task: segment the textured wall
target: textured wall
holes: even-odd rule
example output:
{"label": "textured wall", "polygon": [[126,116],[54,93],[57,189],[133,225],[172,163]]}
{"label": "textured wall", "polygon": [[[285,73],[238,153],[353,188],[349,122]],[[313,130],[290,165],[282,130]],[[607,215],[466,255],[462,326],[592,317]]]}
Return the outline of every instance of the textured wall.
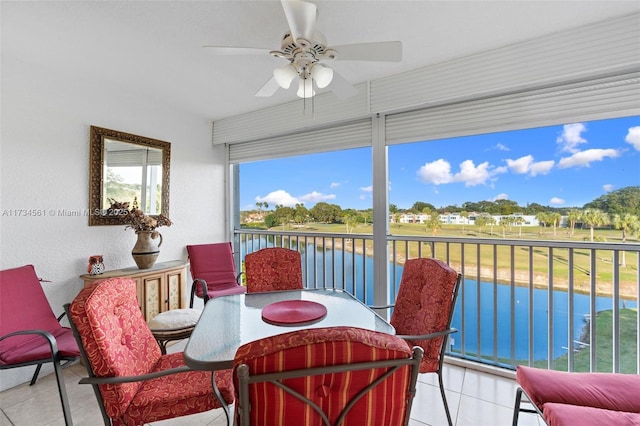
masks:
{"label": "textured wall", "polygon": [[[87,216],[62,216],[57,210],[81,211],[88,207],[88,189],[89,125],[95,125],[172,142],[170,212],[174,226],[160,228],[164,241],[158,261],[186,259],[186,244],[225,240],[224,223],[224,150],[211,146],[211,122],[205,117],[173,109],[170,100],[155,99],[147,94],[124,91],[117,82],[99,81],[86,81],[82,75],[59,75],[45,64],[26,63],[10,48],[11,36],[3,34],[1,115],[0,179],[0,270],[32,263],[41,277],[53,282],[43,284],[54,313],[61,314],[64,303],[71,301],[82,285],[79,275],[85,273],[88,256],[103,253],[107,270],[135,266],[130,254],[135,241],[135,233],[120,226],[89,227]],[[31,367],[0,372],[0,390],[28,381],[33,371]],[[16,209],[34,209],[40,216],[15,216]]]}

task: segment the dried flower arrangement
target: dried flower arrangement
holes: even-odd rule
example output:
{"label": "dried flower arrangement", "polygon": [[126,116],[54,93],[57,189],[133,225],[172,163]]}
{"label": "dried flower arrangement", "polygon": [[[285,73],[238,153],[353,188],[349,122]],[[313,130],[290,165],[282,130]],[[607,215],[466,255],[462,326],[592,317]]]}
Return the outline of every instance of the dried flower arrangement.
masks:
{"label": "dried flower arrangement", "polygon": [[137,198],[134,198],[133,205],[130,210],[129,208],[130,202],[119,202],[109,198],[111,205],[108,210],[108,213],[119,217],[122,222],[126,225],[125,229],[131,228],[137,233],[141,231],[152,231],[157,232],[155,228],[162,226],[171,226],[172,224],[171,220],[163,214],[158,215],[154,217],[147,215],[138,207]]}

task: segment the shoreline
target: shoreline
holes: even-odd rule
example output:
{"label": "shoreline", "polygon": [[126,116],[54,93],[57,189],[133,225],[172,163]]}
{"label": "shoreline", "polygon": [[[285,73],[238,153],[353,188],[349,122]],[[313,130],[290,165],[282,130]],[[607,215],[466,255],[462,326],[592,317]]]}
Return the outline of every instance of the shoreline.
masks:
{"label": "shoreline", "polygon": [[[634,292],[635,288],[634,283],[620,283],[620,300],[637,301],[637,297]],[[348,252],[353,252],[351,241],[347,241],[346,247],[343,246],[341,241],[336,241],[328,240],[316,245],[331,249],[344,250]],[[550,289],[547,283],[548,278],[547,274],[534,273],[533,280],[533,288],[544,290]],[[522,287],[529,287],[529,271],[523,272],[515,271],[513,281],[515,286]],[[498,269],[495,281],[500,284],[511,285],[511,277],[510,270]],[[568,280],[557,280],[554,276],[554,280],[552,289],[562,291],[569,292]],[[480,267],[480,278],[490,282],[494,281],[493,269]],[[574,285],[573,292],[577,294],[591,295],[590,285],[586,286],[578,283]],[[596,288],[596,297],[613,297],[613,291]],[[474,278],[478,276],[477,267],[465,267],[465,276]],[[401,265],[404,265],[406,259],[401,255],[396,257],[396,262]],[[355,254],[362,255],[364,251],[361,245],[356,247]],[[451,263],[452,267],[460,272],[462,270],[460,263]],[[367,256],[372,258],[372,252],[368,251]]]}

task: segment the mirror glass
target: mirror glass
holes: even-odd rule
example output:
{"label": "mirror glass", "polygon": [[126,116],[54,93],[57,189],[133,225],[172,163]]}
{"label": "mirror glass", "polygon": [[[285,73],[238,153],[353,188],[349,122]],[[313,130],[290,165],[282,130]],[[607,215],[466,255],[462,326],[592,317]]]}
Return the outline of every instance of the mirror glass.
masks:
{"label": "mirror glass", "polygon": [[135,204],[147,214],[152,216],[162,214],[169,217],[169,181],[170,143],[127,133],[91,126],[90,167],[90,206],[89,225],[122,225],[117,217],[110,215],[108,210],[113,202],[128,202],[131,208]]}

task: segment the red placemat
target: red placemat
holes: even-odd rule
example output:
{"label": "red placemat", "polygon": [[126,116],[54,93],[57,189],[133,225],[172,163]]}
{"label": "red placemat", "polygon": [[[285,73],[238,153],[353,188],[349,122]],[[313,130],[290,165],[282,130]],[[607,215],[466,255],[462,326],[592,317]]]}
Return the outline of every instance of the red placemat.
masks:
{"label": "red placemat", "polygon": [[266,306],[262,310],[262,317],[264,321],[276,325],[298,325],[318,320],[326,316],[327,310],[325,306],[317,302],[302,300],[288,300],[284,301],[276,302]]}

